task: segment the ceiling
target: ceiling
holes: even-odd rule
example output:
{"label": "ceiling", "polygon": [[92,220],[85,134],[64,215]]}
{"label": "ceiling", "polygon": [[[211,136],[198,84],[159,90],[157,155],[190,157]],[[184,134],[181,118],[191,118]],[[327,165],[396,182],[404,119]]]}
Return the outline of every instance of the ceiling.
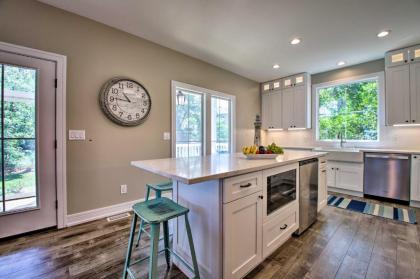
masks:
{"label": "ceiling", "polygon": [[[300,72],[316,73],[339,68],[336,63],[342,59],[349,65],[365,62],[383,57],[386,51],[420,42],[420,0],[152,0],[39,0],[45,3],[92,19],[202,60],[256,81],[265,81]],[[377,38],[376,34],[383,29],[392,29],[391,35],[384,38]],[[292,46],[290,42],[295,36],[303,39],[299,45]],[[279,64],[279,69],[272,69],[273,64]]]}

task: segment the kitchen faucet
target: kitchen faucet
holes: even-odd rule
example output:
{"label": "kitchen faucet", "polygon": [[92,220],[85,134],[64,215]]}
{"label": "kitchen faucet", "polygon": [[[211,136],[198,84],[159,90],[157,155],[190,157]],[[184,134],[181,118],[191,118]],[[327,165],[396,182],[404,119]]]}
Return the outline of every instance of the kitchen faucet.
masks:
{"label": "kitchen faucet", "polygon": [[340,139],[340,148],[343,148],[344,147],[344,143],[346,143],[346,141],[344,137],[344,133],[342,132],[338,132],[337,138]]}

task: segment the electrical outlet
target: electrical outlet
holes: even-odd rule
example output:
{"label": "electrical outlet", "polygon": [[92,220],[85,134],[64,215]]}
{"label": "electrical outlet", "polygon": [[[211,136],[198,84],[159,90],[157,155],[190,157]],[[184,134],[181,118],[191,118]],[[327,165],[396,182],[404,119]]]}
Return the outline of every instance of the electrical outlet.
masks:
{"label": "electrical outlet", "polygon": [[123,184],[124,185],[120,185],[120,193],[122,194],[126,194],[127,192],[127,185]]}
{"label": "electrical outlet", "polygon": [[69,130],[69,140],[85,140],[85,130]]}

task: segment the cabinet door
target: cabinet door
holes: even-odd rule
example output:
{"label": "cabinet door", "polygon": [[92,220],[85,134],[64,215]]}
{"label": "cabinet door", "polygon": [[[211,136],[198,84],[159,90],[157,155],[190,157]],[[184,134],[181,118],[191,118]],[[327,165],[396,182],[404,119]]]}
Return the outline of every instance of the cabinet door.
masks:
{"label": "cabinet door", "polygon": [[327,173],[326,171],[327,176],[326,180],[327,186],[332,187],[336,187],[336,166],[333,164],[329,162],[328,161],[327,168]]}
{"label": "cabinet door", "polygon": [[307,75],[305,74],[298,74],[293,77],[293,82],[294,86],[302,86],[306,84],[307,80]]}
{"label": "cabinet door", "polygon": [[409,54],[410,62],[415,62],[420,61],[420,45],[416,45],[416,46],[410,48],[409,52],[410,52]]}
{"label": "cabinet door", "polygon": [[273,92],[270,97],[270,101],[271,119],[271,124],[272,128],[276,128],[277,129],[282,128],[282,96],[281,91],[276,91],[278,92]]}
{"label": "cabinet door", "polygon": [[261,92],[267,92],[271,90],[272,88],[272,84],[269,82],[265,83],[264,82],[261,86]]}
{"label": "cabinet door", "polygon": [[410,195],[410,199],[415,201],[419,201],[420,203],[420,155],[412,155],[411,164],[411,184],[410,189],[411,187]]}
{"label": "cabinet door", "polygon": [[224,245],[224,267],[224,278],[241,278],[256,266],[262,261],[262,199],[259,199],[263,192],[259,192],[224,205],[223,211]]}
{"label": "cabinet door", "polygon": [[341,163],[337,165],[336,174],[336,185],[335,187],[343,189],[352,191],[363,192],[363,164],[351,163]]}
{"label": "cabinet door", "polygon": [[287,88],[283,90],[282,97],[282,115],[283,125],[282,125],[284,129],[293,128],[294,118],[294,88]]}
{"label": "cabinet door", "polygon": [[[414,123],[420,123],[420,62],[415,62],[410,65],[410,89],[411,117],[411,122]],[[420,47],[419,50],[420,52]]]}
{"label": "cabinet door", "polygon": [[407,63],[409,58],[408,55],[408,49],[400,49],[402,50],[391,51],[393,52],[388,52],[385,57],[385,61],[386,67],[390,67],[402,65]]}
{"label": "cabinet door", "polygon": [[327,189],[327,169],[325,168],[319,170],[318,187],[318,211],[320,211],[327,203],[327,198],[328,194]]}
{"label": "cabinet door", "polygon": [[410,87],[409,89],[410,70],[409,65],[404,65],[400,66],[394,67],[386,69],[386,117],[388,125],[409,123],[411,119],[410,112]]}
{"label": "cabinet door", "polygon": [[307,96],[306,87],[304,86],[299,86],[294,88],[293,97],[293,124],[294,128],[306,128],[307,126]]}
{"label": "cabinet door", "polygon": [[262,128],[265,129],[269,129],[271,126],[271,110],[270,99],[270,95],[269,93],[266,93],[262,94]]}

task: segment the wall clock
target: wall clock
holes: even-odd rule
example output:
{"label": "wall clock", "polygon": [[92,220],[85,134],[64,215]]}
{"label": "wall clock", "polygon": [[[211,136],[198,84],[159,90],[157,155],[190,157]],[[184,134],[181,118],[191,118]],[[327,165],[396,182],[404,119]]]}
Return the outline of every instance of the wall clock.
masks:
{"label": "wall clock", "polygon": [[101,90],[99,97],[100,106],[107,117],[114,122],[120,125],[127,126],[135,126],[140,124],[145,121],[149,114],[151,109],[151,99],[149,94],[145,88],[139,83],[131,79],[121,77],[117,77],[111,79],[105,83]]}

